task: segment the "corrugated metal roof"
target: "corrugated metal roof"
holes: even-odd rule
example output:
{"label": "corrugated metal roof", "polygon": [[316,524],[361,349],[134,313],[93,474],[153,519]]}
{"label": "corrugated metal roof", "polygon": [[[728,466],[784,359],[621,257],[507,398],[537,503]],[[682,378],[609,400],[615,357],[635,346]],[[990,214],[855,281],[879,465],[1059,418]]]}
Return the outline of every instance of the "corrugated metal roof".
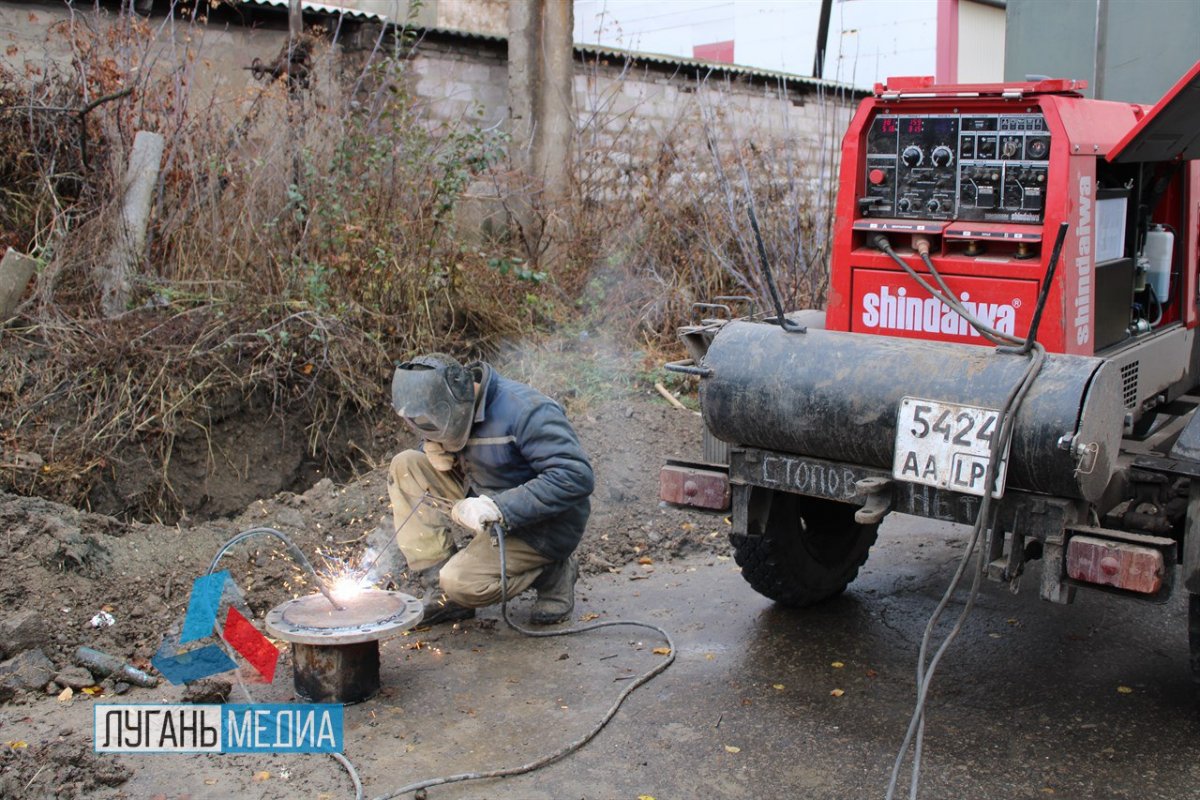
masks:
{"label": "corrugated metal roof", "polygon": [[[575,47],[576,52],[584,55],[658,65],[715,74],[736,75],[842,91],[864,95],[868,92],[843,83],[785,72],[700,59],[577,43]],[[348,18],[387,22],[388,16],[334,4],[303,0],[304,11],[337,15],[345,14]],[[507,42],[507,36],[446,27],[424,27],[417,30],[428,34],[490,42],[500,44]],[[244,5],[264,5],[287,9],[289,0],[240,0]]]}
{"label": "corrugated metal roof", "polygon": [[[646,63],[662,66],[689,69],[705,72],[739,75],[857,93],[864,96],[870,92],[843,83],[785,72],[685,57],[576,43],[575,51],[584,55]],[[419,29],[425,33],[500,43],[506,42],[507,38],[499,35],[442,27],[428,27]]]}
{"label": "corrugated metal roof", "polygon": [[[343,15],[349,18],[376,21],[385,21],[386,16],[377,13],[331,3],[313,2],[309,0],[303,0],[301,5],[304,11],[308,12],[321,13],[339,16]],[[242,5],[272,6],[286,10],[289,6],[289,0],[241,0]]]}

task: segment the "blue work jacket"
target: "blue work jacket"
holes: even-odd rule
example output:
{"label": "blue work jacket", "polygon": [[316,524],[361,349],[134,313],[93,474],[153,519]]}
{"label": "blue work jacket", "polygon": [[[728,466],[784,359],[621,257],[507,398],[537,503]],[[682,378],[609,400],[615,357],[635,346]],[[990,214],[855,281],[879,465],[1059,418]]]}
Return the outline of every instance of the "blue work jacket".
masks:
{"label": "blue work jacket", "polygon": [[483,361],[468,365],[481,386],[470,435],[458,459],[464,478],[467,495],[487,495],[499,506],[508,533],[522,539],[540,553],[553,560],[565,560],[579,545],[590,513],[590,496],[594,487],[593,469],[561,406],[531,386],[505,378]]}

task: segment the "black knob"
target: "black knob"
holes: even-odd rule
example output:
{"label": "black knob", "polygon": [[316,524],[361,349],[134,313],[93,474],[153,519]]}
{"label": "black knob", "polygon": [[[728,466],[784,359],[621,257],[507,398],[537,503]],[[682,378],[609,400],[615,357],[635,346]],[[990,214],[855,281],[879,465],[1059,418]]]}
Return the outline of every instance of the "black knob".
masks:
{"label": "black knob", "polygon": [[907,198],[902,198],[897,202],[897,207],[900,211],[905,212],[909,211],[911,208],[911,201]]}
{"label": "black knob", "polygon": [[929,200],[926,204],[926,209],[932,213],[936,213],[940,208],[940,203],[938,199],[934,198]]}
{"label": "black knob", "polygon": [[905,165],[911,168],[918,166],[923,162],[923,154],[920,148],[914,145],[910,145],[902,151],[901,158]]}
{"label": "black knob", "polygon": [[931,154],[931,160],[934,166],[941,167],[947,166],[952,162],[953,154],[949,147],[942,145],[935,147]]}

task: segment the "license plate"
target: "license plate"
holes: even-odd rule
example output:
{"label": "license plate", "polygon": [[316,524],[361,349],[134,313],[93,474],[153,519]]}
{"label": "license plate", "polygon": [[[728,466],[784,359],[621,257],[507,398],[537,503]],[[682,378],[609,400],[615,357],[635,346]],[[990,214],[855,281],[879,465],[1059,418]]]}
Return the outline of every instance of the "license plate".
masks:
{"label": "license plate", "polygon": [[[899,409],[894,453],[893,476],[898,480],[929,485],[961,493],[984,496],[986,492],[985,479],[993,437],[999,436],[999,414],[998,410],[904,396]],[[1008,460],[1007,445],[1000,457],[992,497],[1003,497]]]}

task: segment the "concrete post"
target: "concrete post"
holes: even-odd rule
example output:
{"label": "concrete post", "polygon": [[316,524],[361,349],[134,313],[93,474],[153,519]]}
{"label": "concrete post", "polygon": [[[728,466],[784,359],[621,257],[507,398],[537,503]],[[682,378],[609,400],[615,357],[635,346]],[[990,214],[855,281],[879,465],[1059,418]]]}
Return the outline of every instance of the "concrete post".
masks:
{"label": "concrete post", "polygon": [[[536,97],[540,89],[540,72],[537,67],[537,57],[541,19],[541,0],[509,2],[508,13],[508,58],[507,73],[509,112],[510,158],[514,168],[521,176],[532,176],[536,105]],[[532,209],[533,187],[521,186],[510,199],[513,221],[525,242],[531,245],[539,238],[534,229],[535,219]]]}
{"label": "concrete post", "polygon": [[[508,93],[510,113],[511,155],[515,167],[536,182],[528,195],[513,198],[514,216],[534,259],[541,253],[540,265],[552,270],[562,257],[559,250],[565,230],[558,206],[569,198],[571,144],[574,132],[573,61],[573,3],[569,0],[528,0],[509,3]],[[534,208],[538,208],[546,220],[546,230],[537,230]]]}
{"label": "concrete post", "polygon": [[544,252],[544,267],[551,270],[559,266],[565,258],[565,240],[569,230],[561,210],[570,199],[571,152],[575,126],[573,91],[573,0],[546,0],[543,8],[542,45],[542,87],[541,106],[538,122],[541,135],[536,138],[534,172],[542,179],[544,187],[543,208],[547,218],[547,246]]}
{"label": "concrete post", "polygon": [[143,256],[153,196],[161,164],[165,141],[162,135],[140,130],[136,135],[130,157],[125,182],[124,198],[115,236],[116,241],[101,281],[101,310],[106,317],[116,316],[125,310],[129,300],[130,288],[130,275],[136,271]]}
{"label": "concrete post", "polygon": [[18,306],[29,282],[36,270],[37,264],[36,260],[9,247],[0,263],[0,324],[11,316]]}

